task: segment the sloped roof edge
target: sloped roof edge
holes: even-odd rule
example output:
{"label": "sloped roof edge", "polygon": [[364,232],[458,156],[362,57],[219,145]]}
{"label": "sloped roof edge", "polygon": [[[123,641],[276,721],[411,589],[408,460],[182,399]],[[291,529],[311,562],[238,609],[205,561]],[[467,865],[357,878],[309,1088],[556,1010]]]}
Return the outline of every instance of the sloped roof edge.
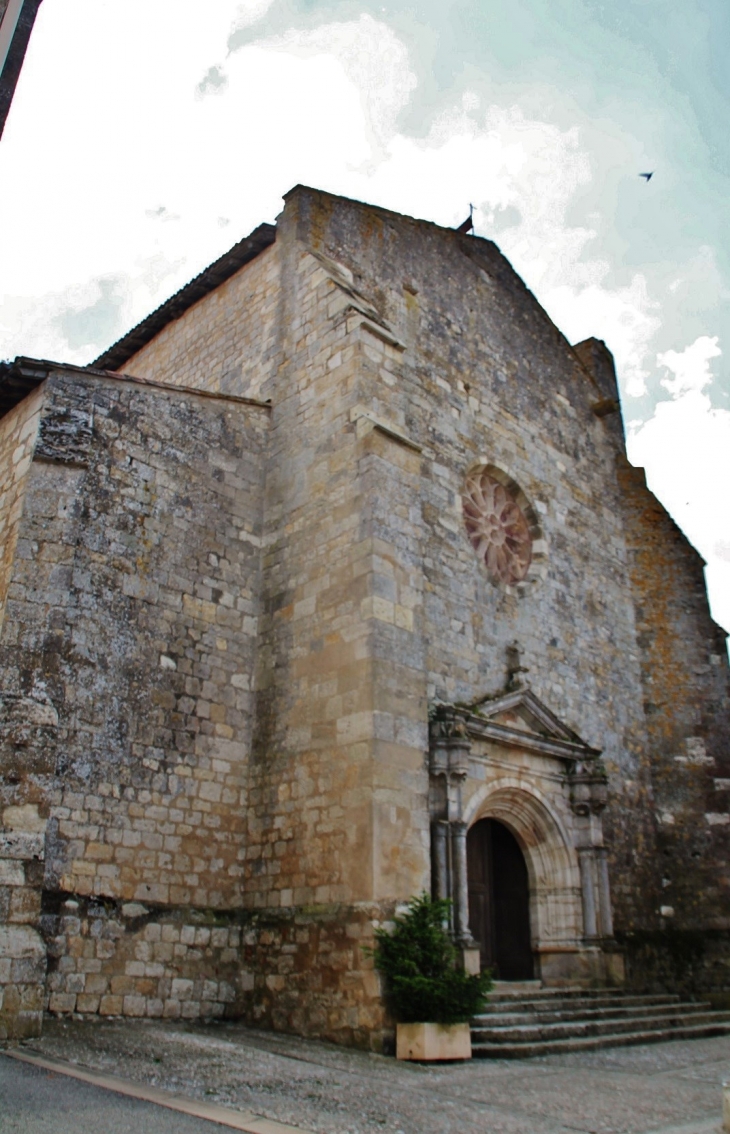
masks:
{"label": "sloped roof edge", "polygon": [[249,262],[275,242],[277,226],[265,223],[260,225],[248,236],[239,242],[161,305],[93,361],[91,367],[114,371],[121,367],[170,323],[185,313],[188,309],[223,283]]}
{"label": "sloped roof edge", "polygon": [[76,374],[88,379],[110,379],[116,382],[133,383],[148,389],[161,390],[174,395],[185,395],[271,410],[271,402],[253,398],[181,385],[159,382],[152,379],[93,367],[33,358],[18,355],[13,361],[0,361],[0,420],[53,374],[59,373]]}

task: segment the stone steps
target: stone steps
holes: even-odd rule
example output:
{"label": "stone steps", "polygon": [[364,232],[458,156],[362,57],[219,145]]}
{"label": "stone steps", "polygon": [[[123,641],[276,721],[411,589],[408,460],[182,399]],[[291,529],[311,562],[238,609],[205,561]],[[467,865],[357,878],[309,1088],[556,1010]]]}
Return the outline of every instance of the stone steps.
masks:
{"label": "stone steps", "polygon": [[500,989],[493,993],[483,1013],[471,1022],[473,1056],[478,1057],[513,1058],[596,1049],[605,1047],[730,1034],[730,1012],[716,1011],[707,1003],[683,1001],[675,995],[647,995],[624,993],[619,990],[554,989],[511,992]]}
{"label": "stone steps", "polygon": [[505,988],[505,984],[496,984],[489,995],[491,1004],[535,1001],[538,1005],[560,1000],[573,1001],[581,999],[603,999],[615,1001],[624,1001],[632,999],[656,999],[664,1001],[672,999],[679,1000],[680,996],[672,994],[655,994],[628,992],[620,988],[554,987],[541,987],[531,988],[525,991],[515,991]]}
{"label": "stone steps", "polygon": [[573,1019],[550,1023],[512,1025],[508,1024],[495,1027],[472,1026],[472,1036],[479,1042],[494,1042],[504,1040],[511,1043],[523,1042],[550,1041],[555,1039],[599,1037],[606,1035],[618,1035],[634,1032],[638,1029],[644,1031],[658,1031],[677,1026],[693,1027],[708,1024],[730,1023],[730,1013],[714,1013],[709,1007],[703,1011],[686,1012],[668,1011],[637,1019],[633,1016],[600,1020]]}
{"label": "stone steps", "polygon": [[615,997],[581,997],[573,999],[556,998],[546,1001],[538,1002],[533,999],[489,1004],[479,1019],[485,1019],[490,1016],[525,1015],[533,1016],[539,1015],[541,1019],[553,1016],[560,1019],[566,1014],[577,1015],[584,1012],[592,1015],[600,1013],[610,1014],[632,1012],[640,1013],[679,1002],[679,997],[637,996]]}

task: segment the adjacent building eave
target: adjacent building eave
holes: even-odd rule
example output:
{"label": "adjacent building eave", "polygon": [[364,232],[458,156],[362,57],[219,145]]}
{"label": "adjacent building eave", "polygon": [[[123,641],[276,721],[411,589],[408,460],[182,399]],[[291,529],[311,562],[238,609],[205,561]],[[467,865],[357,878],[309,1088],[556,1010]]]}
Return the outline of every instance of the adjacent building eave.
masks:
{"label": "adjacent building eave", "polygon": [[247,237],[240,241],[105,351],[92,363],[93,367],[108,370],[118,370],[135,354],[145,346],[170,323],[179,318],[191,307],[222,284],[248,263],[274,243],[276,236],[276,225],[261,224]]}
{"label": "adjacent building eave", "polygon": [[13,361],[7,362],[0,362],[0,419],[8,413],[26,397],[36,389],[48,376],[50,364],[43,361],[23,358],[17,358]]}
{"label": "adjacent building eave", "polygon": [[159,382],[152,379],[92,367],[19,356],[13,361],[0,363],[0,420],[53,374],[74,374],[86,379],[98,379],[137,384],[145,388],[165,391],[175,396],[182,395],[260,408],[270,411],[272,402],[253,398],[181,385]]}

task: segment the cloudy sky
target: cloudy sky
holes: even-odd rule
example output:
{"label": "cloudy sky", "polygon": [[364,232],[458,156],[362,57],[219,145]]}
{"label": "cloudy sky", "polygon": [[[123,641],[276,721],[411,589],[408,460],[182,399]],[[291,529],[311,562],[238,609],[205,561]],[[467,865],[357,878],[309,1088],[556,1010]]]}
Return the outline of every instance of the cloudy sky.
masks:
{"label": "cloudy sky", "polygon": [[[300,181],[448,225],[460,223],[474,202],[477,233],[495,239],[562,331],[573,343],[591,335],[605,339],[617,358],[631,458],[646,467],[650,484],[705,558],[714,617],[730,631],[730,67],[730,6],[726,0],[400,0],[385,5],[364,0],[44,0],[0,149],[0,358],[22,353],[84,364],[261,221],[276,218],[284,191]],[[637,174],[656,170],[648,185]]]}

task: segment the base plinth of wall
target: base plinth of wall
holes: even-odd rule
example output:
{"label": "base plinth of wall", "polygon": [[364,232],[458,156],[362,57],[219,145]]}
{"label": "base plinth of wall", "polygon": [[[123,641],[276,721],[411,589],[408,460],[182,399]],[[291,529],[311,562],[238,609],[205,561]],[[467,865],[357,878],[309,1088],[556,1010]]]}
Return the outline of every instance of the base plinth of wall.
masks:
{"label": "base plinth of wall", "polygon": [[158,907],[137,902],[122,902],[46,892],[43,897],[42,927],[48,952],[48,975],[46,985],[46,1009],[55,1014],[182,1018],[238,1017],[241,1013],[244,993],[241,980],[242,911]]}
{"label": "base plinth of wall", "polygon": [[265,911],[247,914],[243,949],[244,981],[249,992],[245,1005],[244,1019],[251,1024],[376,1051],[392,1048],[395,1028],[388,1021],[383,1003],[380,979],[369,951],[374,943],[374,930],[393,916],[393,902],[380,904],[333,905]]}
{"label": "base plinth of wall", "polygon": [[612,941],[603,945],[588,945],[574,949],[542,950],[539,955],[539,967],[540,977],[544,986],[553,987],[582,985],[591,986],[621,986],[625,982],[624,959],[622,953]]}
{"label": "base plinth of wall", "polygon": [[680,926],[653,930],[625,932],[617,934],[626,959],[627,983],[633,988],[660,993],[675,992],[685,996],[709,999],[718,1008],[730,1008],[730,928],[684,928]]}
{"label": "base plinth of wall", "polygon": [[40,936],[32,927],[25,925],[0,925],[0,1040],[20,1040],[40,1035],[42,1023],[44,985],[46,974],[46,948]]}
{"label": "base plinth of wall", "polygon": [[[44,976],[48,950],[48,975],[45,984],[45,1008],[53,1014],[120,1016],[159,1018],[238,1018],[256,1026],[324,1039],[373,1051],[392,1046],[393,1030],[386,1018],[379,979],[370,954],[376,928],[393,915],[393,903],[321,906],[262,911],[177,909],[133,902],[91,899],[57,892],[45,892],[41,922],[46,945],[38,938]],[[43,990],[43,979],[37,986],[37,1034],[40,1030]]]}

